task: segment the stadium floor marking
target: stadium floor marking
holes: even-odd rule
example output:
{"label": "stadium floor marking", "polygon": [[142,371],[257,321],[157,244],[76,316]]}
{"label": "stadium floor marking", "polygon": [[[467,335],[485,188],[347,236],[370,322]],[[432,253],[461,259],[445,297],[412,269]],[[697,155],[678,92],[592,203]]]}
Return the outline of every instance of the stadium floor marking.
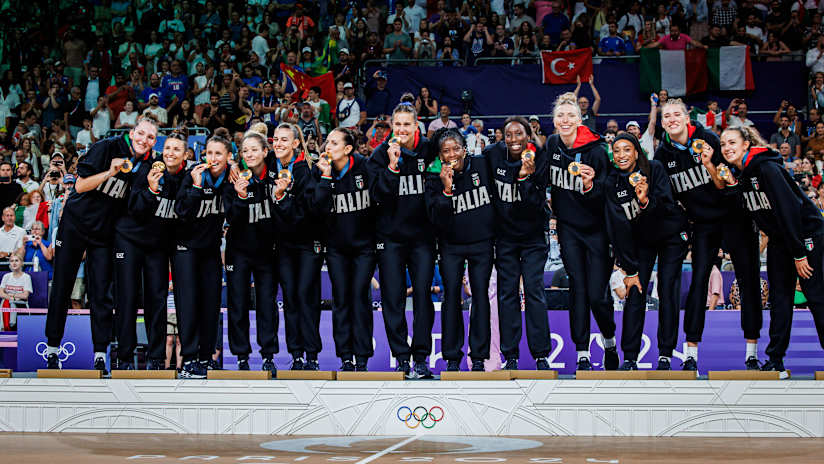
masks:
{"label": "stadium floor marking", "polygon": [[366,464],[379,458],[418,439],[422,435],[417,435],[408,438],[373,455],[365,459],[358,461],[358,464]]}

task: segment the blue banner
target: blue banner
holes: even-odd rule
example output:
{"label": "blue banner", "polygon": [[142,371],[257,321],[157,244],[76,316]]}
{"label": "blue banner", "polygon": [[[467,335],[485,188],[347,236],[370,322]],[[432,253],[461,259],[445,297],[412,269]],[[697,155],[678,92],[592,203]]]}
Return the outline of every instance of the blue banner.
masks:
{"label": "blue banner", "polygon": [[[46,352],[47,342],[44,334],[46,315],[19,315],[17,319],[18,328],[17,349],[17,371],[26,372],[35,371],[46,367]],[[64,336],[58,355],[63,367],[71,369],[90,369],[93,362],[93,348],[90,330],[90,319],[88,315],[68,316]]]}

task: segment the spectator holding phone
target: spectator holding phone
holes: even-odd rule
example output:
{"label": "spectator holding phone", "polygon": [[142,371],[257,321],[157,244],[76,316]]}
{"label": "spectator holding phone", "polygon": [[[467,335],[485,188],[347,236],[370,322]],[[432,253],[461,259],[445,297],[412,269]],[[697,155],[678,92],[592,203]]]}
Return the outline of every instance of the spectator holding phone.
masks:
{"label": "spectator holding phone", "polygon": [[747,113],[748,107],[744,100],[739,98],[734,98],[731,102],[725,114],[728,127],[754,126],[753,122],[747,118]]}
{"label": "spectator holding phone", "polygon": [[49,167],[40,184],[39,190],[43,192],[45,201],[51,202],[62,193],[60,183],[60,179],[67,174],[63,154],[59,152],[55,152],[52,156]]}
{"label": "spectator holding phone", "polygon": [[53,273],[52,262],[54,255],[54,250],[50,241],[44,238],[46,227],[41,221],[35,221],[32,226],[30,234],[25,236],[23,255],[24,262],[33,264],[25,266],[25,272],[47,272],[50,281]]}

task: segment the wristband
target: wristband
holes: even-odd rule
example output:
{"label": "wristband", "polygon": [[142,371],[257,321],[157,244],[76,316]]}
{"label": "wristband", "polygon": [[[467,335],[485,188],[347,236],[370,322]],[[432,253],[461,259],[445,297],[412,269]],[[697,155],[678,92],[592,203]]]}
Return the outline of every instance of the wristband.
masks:
{"label": "wristband", "polygon": [[331,176],[327,176],[322,174],[321,177],[321,179],[327,180],[331,181],[332,179],[332,177]]}
{"label": "wristband", "polygon": [[199,185],[195,184],[191,185],[195,188],[203,190],[202,189],[203,187]]}
{"label": "wristband", "polygon": [[279,196],[275,195],[275,200],[276,202],[280,202],[286,195],[286,193],[284,192],[278,197]]}
{"label": "wristband", "polygon": [[626,275],[626,278],[633,278],[638,276],[638,272],[635,273],[631,275]]}
{"label": "wristband", "polygon": [[523,177],[519,177],[517,180],[518,182],[522,182],[529,178],[530,175],[528,173],[527,175]]}
{"label": "wristband", "polygon": [[452,197],[453,195],[452,191],[448,192],[444,189],[442,192],[444,196],[448,197]]}
{"label": "wristband", "polygon": [[798,258],[794,258],[794,259],[796,262],[801,261],[807,259],[807,258],[805,255],[804,257]]}
{"label": "wristband", "polygon": [[594,187],[594,183],[587,189],[585,189],[581,192],[585,194],[591,191]]}
{"label": "wristband", "polygon": [[148,186],[148,189],[151,193],[155,195],[159,195],[161,193],[158,191],[156,191],[151,188],[151,186]]}
{"label": "wristband", "polygon": [[391,166],[388,165],[387,168],[389,171],[395,174],[399,174],[400,173],[400,169],[393,170],[391,167]]}
{"label": "wristband", "polygon": [[648,205],[649,204],[649,200],[648,200],[644,203],[640,203],[639,201],[640,207],[641,209],[645,209]]}
{"label": "wristband", "polygon": [[248,193],[244,195],[241,195],[240,191],[239,193],[238,191],[237,195],[240,199],[244,200],[248,199]]}

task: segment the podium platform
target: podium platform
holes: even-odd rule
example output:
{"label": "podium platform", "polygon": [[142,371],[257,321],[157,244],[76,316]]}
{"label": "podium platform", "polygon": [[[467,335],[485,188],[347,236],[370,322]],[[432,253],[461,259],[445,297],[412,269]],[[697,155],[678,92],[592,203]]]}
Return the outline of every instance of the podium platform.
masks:
{"label": "podium platform", "polygon": [[12,378],[0,380],[0,430],[10,432],[243,434],[347,436],[408,436],[417,434],[460,436],[597,436],[680,437],[700,436],[751,437],[824,437],[824,380],[746,381],[576,380],[402,381],[238,380]]}

